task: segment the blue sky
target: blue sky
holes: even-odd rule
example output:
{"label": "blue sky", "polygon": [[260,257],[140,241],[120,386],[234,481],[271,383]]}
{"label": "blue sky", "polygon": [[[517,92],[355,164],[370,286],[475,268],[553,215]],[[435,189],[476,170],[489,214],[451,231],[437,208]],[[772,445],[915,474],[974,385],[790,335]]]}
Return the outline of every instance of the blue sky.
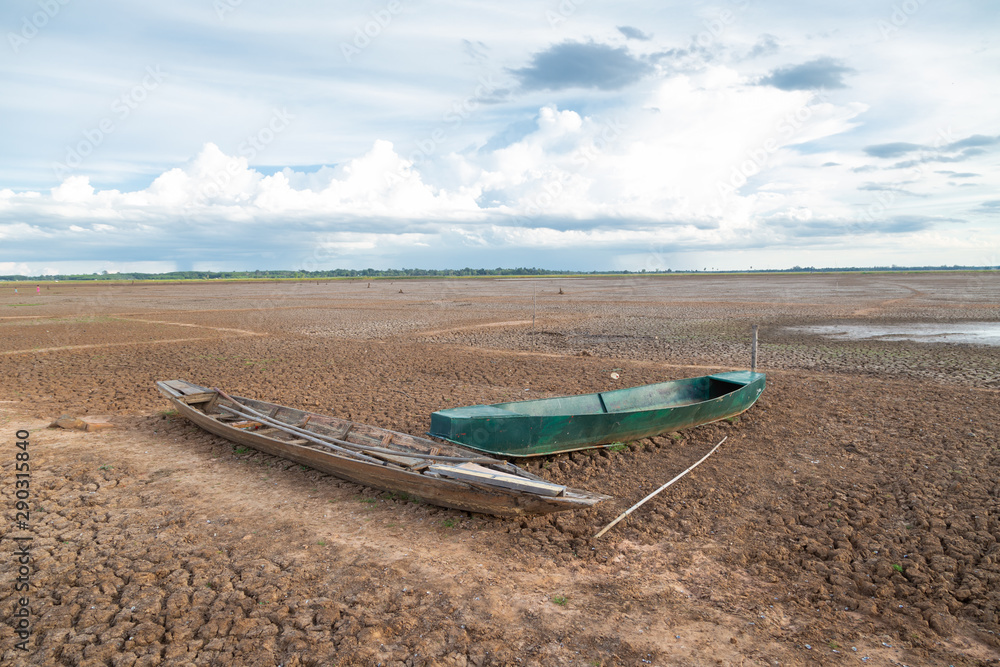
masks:
{"label": "blue sky", "polygon": [[810,5],[754,0],[601,3],[585,0],[481,4],[396,0],[344,3],[206,0],[153,3],[13,0],[0,7],[0,274],[199,269],[541,266],[560,269],[667,269],[1000,263],[1000,93],[999,6],[990,2],[854,1]]}

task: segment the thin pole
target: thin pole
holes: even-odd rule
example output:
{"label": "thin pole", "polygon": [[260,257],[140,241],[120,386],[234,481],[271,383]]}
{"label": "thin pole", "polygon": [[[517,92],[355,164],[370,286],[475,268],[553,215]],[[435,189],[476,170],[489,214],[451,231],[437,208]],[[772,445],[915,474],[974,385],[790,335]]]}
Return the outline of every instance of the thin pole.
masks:
{"label": "thin pole", "polygon": [[532,284],[533,290],[533,299],[532,322],[532,339],[533,345],[536,345],[535,330],[536,303],[536,285],[534,280]]}
{"label": "thin pole", "polygon": [[627,510],[606,526],[595,535],[594,539],[599,538],[606,532],[631,513],[652,498],[664,490],[683,477],[713,454],[729,436],[725,436],[710,452],[697,462],[668,482],[647,496]]}
{"label": "thin pole", "polygon": [[758,341],[758,325],[754,324],[752,327],[752,338],[751,361],[751,372],[756,372]]}

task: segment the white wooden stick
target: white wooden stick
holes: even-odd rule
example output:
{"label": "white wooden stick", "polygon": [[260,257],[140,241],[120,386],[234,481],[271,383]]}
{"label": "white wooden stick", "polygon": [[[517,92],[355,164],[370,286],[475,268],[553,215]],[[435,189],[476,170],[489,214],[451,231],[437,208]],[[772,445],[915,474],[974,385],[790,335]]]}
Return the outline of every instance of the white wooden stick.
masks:
{"label": "white wooden stick", "polygon": [[721,446],[728,436],[725,436],[712,450],[701,459],[687,469],[647,496],[620,515],[595,535],[594,539],[599,538],[611,528],[642,505],[683,477],[708,458]]}

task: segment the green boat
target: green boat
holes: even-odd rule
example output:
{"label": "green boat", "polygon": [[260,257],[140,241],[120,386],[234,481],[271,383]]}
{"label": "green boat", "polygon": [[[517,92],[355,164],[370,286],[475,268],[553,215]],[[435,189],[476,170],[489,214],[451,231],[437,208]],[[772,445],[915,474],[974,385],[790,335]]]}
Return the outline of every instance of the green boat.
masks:
{"label": "green boat", "polygon": [[552,454],[635,440],[728,418],[742,413],[753,405],[764,389],[766,374],[749,371],[736,371],[591,394],[454,408],[433,412],[429,435],[477,450],[501,456],[524,457]]}

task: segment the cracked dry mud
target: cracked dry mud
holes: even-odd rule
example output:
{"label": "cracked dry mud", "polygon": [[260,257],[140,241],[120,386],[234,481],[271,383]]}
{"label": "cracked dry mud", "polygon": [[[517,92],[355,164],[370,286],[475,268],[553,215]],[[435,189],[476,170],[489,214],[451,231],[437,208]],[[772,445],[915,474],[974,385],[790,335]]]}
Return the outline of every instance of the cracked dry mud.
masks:
{"label": "cracked dry mud", "polygon": [[[53,285],[39,297],[0,293],[0,433],[5,431],[0,488],[5,508],[13,507],[14,433],[31,431],[32,634],[28,652],[17,651],[9,614],[16,602],[10,539],[0,569],[0,663],[40,665],[660,665],[753,664],[980,665],[1000,660],[1000,426],[1000,354],[995,348],[896,341],[834,341],[787,329],[812,323],[1000,322],[1000,275],[960,273],[538,280],[535,331],[530,280],[410,281],[363,281],[173,285]],[[758,404],[738,419],[631,443],[621,451],[599,450],[531,460],[525,466],[550,480],[607,493],[615,499],[585,511],[507,521],[437,508],[358,486],[225,442],[169,414],[153,383],[179,377],[246,395],[415,433],[426,431],[431,411],[448,406],[603,390],[747,366],[750,324],[761,325],[760,365],[769,383]],[[728,440],[713,457],[597,541],[591,536],[618,514],[701,457],[725,435]],[[64,413],[110,415],[116,428],[91,434],[45,428]],[[0,527],[2,537],[15,536],[10,515]]]}

